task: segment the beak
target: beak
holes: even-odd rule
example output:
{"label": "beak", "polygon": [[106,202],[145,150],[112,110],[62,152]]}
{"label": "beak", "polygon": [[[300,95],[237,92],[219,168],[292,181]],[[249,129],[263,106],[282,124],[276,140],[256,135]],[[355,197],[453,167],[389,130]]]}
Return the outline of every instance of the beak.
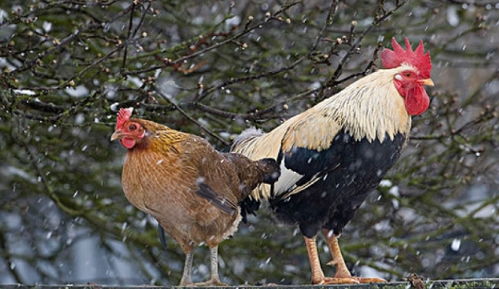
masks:
{"label": "beak", "polygon": [[117,139],[119,139],[123,136],[122,135],[121,131],[115,131],[112,135],[110,140],[113,141]]}
{"label": "beak", "polygon": [[428,86],[434,86],[434,81],[433,83],[432,79],[428,78],[429,79],[425,79],[418,81],[422,84]]}

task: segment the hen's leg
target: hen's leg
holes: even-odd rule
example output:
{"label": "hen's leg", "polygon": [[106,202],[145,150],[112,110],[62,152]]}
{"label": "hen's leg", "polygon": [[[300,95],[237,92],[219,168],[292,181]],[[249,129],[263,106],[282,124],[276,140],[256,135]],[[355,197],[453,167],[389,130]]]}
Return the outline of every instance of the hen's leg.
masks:
{"label": "hen's leg", "polygon": [[331,265],[336,267],[336,271],[335,278],[342,279],[349,279],[358,281],[354,283],[371,283],[386,282],[386,280],[377,278],[352,277],[350,272],[347,267],[344,261],[338,241],[337,237],[330,230],[324,229],[322,234],[325,236],[327,243],[329,247],[332,258],[332,260],[326,264]]}
{"label": "hen's leg", "polygon": [[185,262],[184,265],[183,274],[179,285],[182,286],[191,285],[192,283],[192,277],[191,279],[192,271],[192,267],[193,255],[192,251],[186,254]]}
{"label": "hen's leg", "polygon": [[214,247],[210,248],[210,274],[211,272],[209,283],[213,285],[226,286],[228,285],[220,281],[220,279],[218,271],[218,246]]}
{"label": "hen's leg", "polygon": [[349,278],[335,278],[325,277],[321,267],[319,258],[317,250],[315,237],[311,238],[304,237],[309,259],[310,264],[311,268],[311,272],[312,278],[311,277],[312,284],[331,284],[354,283],[359,283],[355,279]]}
{"label": "hen's leg", "polygon": [[218,271],[218,246],[213,246],[215,247],[210,248],[210,278],[208,281],[194,284],[197,286],[226,286],[228,285],[220,281],[220,279]]}

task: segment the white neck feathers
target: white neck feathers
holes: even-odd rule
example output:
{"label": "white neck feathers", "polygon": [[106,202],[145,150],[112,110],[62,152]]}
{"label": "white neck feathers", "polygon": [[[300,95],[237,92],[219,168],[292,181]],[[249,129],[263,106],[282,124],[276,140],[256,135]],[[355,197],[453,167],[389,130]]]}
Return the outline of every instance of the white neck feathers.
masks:
{"label": "white neck feathers", "polygon": [[410,128],[411,120],[405,108],[404,100],[397,91],[393,81],[394,74],[412,68],[406,65],[397,68],[386,70],[379,70],[355,82],[337,94],[323,101],[311,109],[319,113],[330,116],[342,127],[357,140],[365,138],[370,142],[377,139],[381,142],[385,139],[386,135],[392,140],[397,133],[407,134]]}

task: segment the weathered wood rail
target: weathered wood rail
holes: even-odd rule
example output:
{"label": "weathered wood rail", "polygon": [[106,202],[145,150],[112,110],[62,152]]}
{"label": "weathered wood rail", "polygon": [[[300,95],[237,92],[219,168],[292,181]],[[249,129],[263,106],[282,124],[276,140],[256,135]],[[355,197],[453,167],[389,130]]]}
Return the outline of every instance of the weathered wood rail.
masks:
{"label": "weathered wood rail", "polygon": [[[260,286],[244,285],[238,286],[216,287],[218,289],[275,289],[279,288],[292,289],[323,289],[321,288],[335,289],[409,289],[413,288],[418,289],[424,289],[414,287],[408,282],[388,282],[390,283],[372,284],[348,285],[268,285]],[[181,288],[174,286],[159,286],[143,285],[121,286],[90,284],[74,284],[52,285],[47,285],[37,284],[33,285],[17,284],[0,284],[0,288],[5,289],[158,289]],[[425,283],[426,289],[499,289],[499,278],[486,278],[484,279],[467,279],[445,280],[432,280]],[[204,287],[191,287],[199,289]],[[215,287],[206,287],[210,289]]]}

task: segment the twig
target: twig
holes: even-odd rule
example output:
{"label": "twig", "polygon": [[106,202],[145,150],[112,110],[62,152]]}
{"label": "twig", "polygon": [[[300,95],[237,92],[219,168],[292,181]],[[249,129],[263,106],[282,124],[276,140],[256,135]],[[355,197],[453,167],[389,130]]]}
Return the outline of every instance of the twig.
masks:
{"label": "twig", "polygon": [[276,12],[270,17],[263,21],[245,28],[243,31],[236,34],[224,40],[211,45],[205,48],[170,61],[166,61],[161,65],[152,66],[148,68],[140,70],[126,72],[126,74],[131,75],[141,74],[163,68],[168,66],[172,66],[183,63],[185,61],[196,57],[210,51],[229,43],[231,43],[235,40],[259,28],[273,20],[276,20],[276,16],[288,9],[296,5],[301,2],[294,2],[285,6],[281,9]]}
{"label": "twig", "polygon": [[[374,27],[378,25],[390,16],[408,2],[401,2],[397,3],[396,7],[389,11],[383,13],[383,15],[375,17],[373,23],[368,27],[357,37],[355,41],[347,52],[342,58],[339,62],[338,66],[333,75],[329,79],[324,86],[324,88],[331,87],[337,85],[336,81],[341,74],[343,67],[354,52],[358,47],[364,38]],[[354,25],[352,25],[353,30]]]}
{"label": "twig", "polygon": [[[126,42],[128,42],[130,38],[132,33],[133,19],[135,8],[136,6],[135,1],[132,1],[131,6],[129,22],[128,24],[127,37],[125,41]],[[126,45],[125,44],[124,49],[122,64],[122,71],[124,71],[126,66],[127,55],[128,51],[128,45]]]}
{"label": "twig", "polygon": [[188,114],[178,105],[172,101],[165,95],[161,92],[161,90],[156,87],[154,87],[155,92],[159,94],[162,98],[171,104],[177,110],[183,115],[187,118],[194,123],[204,131],[221,142],[223,144],[226,146],[230,145],[230,143],[224,139],[207,128],[195,119]]}
{"label": "twig", "polygon": [[337,5],[338,1],[336,0],[332,0],[331,3],[325,22],[322,28],[318,34],[316,39],[311,49],[311,53],[316,50],[317,47],[325,32],[329,25],[331,25],[334,19],[335,14],[337,10]]}
{"label": "twig", "polygon": [[306,58],[302,56],[297,60],[291,64],[285,67],[280,68],[275,70],[262,73],[250,76],[243,77],[239,78],[233,78],[225,81],[217,85],[204,90],[201,94],[197,95],[194,102],[200,101],[208,95],[217,90],[223,87],[226,87],[233,84],[245,82],[262,78],[271,76],[285,72],[290,70],[294,68],[302,62]]}

